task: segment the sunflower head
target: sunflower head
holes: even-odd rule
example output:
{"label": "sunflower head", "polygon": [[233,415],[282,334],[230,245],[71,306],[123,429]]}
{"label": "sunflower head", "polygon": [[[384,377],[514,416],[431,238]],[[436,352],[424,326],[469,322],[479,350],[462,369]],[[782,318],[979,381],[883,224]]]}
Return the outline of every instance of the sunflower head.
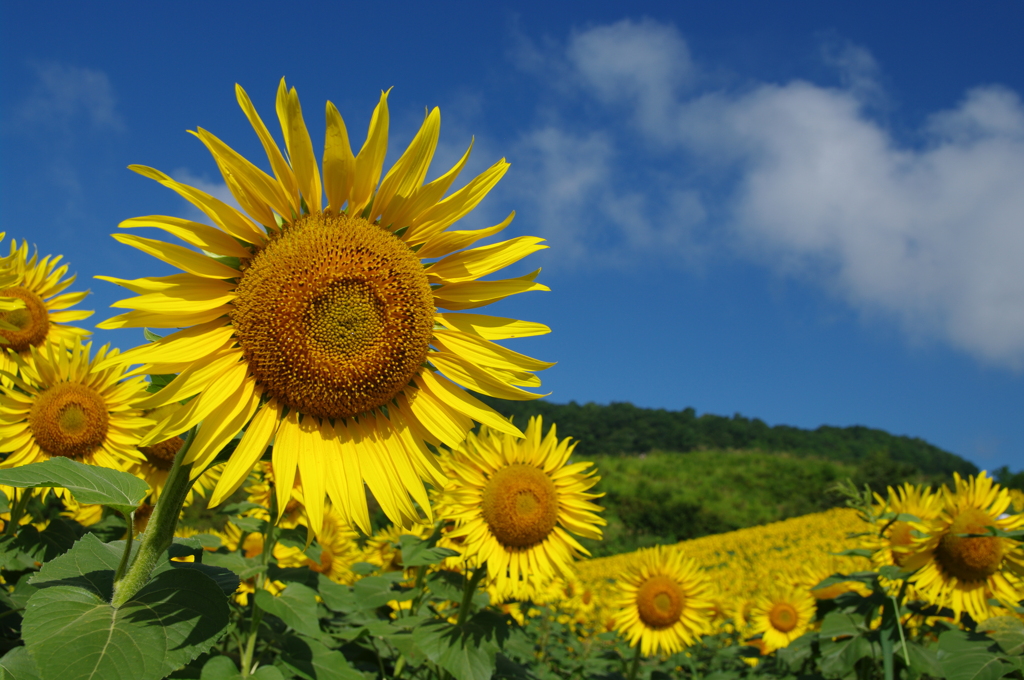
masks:
{"label": "sunflower head", "polygon": [[13,385],[0,389],[0,448],[12,451],[1,467],[13,467],[58,456],[98,465],[123,469],[141,457],[135,446],[141,433],[153,425],[134,405],[144,394],[144,382],[139,378],[124,378],[121,370],[97,368],[109,354],[105,345],[90,361],[91,344],[82,345],[80,341],[68,348],[48,346],[45,352],[32,348],[29,361],[13,353],[19,376],[7,374]]}
{"label": "sunflower head", "polygon": [[542,419],[536,416],[528,422],[525,438],[521,439],[486,428],[478,435],[472,435],[446,459],[446,471],[450,479],[440,506],[443,518],[456,522],[456,527],[447,537],[448,542],[457,543],[465,561],[478,565],[486,561],[489,578],[495,582],[496,592],[512,592],[520,581],[530,581],[536,586],[556,575],[568,573],[572,560],[586,552],[571,534],[599,539],[605,521],[596,514],[602,509],[592,502],[601,495],[588,492],[598,482],[590,463],[568,463],[574,446],[569,439],[558,440],[554,426],[542,437]]}
{"label": "sunflower head", "polygon": [[762,635],[763,649],[768,652],[788,646],[790,642],[801,636],[808,628],[813,620],[815,612],[815,600],[807,590],[801,587],[781,586],[758,598],[751,610],[749,616],[754,632]]}
{"label": "sunflower head", "polygon": [[540,386],[535,372],[552,365],[512,351],[494,341],[549,332],[544,325],[465,312],[522,292],[547,289],[530,275],[500,280],[482,280],[541,248],[543,239],[525,236],[474,248],[477,241],[502,231],[513,217],[482,231],[449,230],[485,196],[509,168],[504,158],[457,191],[448,192],[467,161],[469,150],[448,173],[425,183],[439,135],[440,112],[433,108],[399,161],[385,173],[389,119],[386,92],[381,95],[362,148],[353,154],[345,124],[334,104],[326,104],[327,128],[322,161],[318,162],[296,93],[281,80],[275,104],[286,149],[279,147],[243,89],[236,86],[236,98],[266,152],[270,172],[260,169],[203,128],[193,133],[208,147],[241,211],[149,167],[131,168],[175,191],[205,213],[211,225],[160,215],[128,219],[120,227],[156,227],[184,241],[185,247],[127,234],[114,237],[183,270],[181,274],[128,281],[103,277],[139,295],[113,305],[131,310],[99,325],[104,328],[140,327],[181,329],[124,355],[120,362],[142,364],[149,374],[179,374],[178,378],[143,404],[147,409],[195,398],[142,442],[144,447],[200,426],[185,463],[201,468],[241,430],[245,431],[210,501],[216,506],[239,487],[272,441],[279,510],[285,513],[296,476],[302,476],[302,500],[313,528],[322,526],[326,498],[353,525],[371,532],[364,483],[396,525],[433,520],[423,479],[438,487],[445,483],[430,446],[459,447],[476,422],[518,438],[523,433],[464,389],[500,398],[525,400],[541,396],[521,388]]}
{"label": "sunflower head", "polygon": [[659,653],[672,654],[694,643],[702,634],[710,632],[711,620],[714,615],[714,605],[710,598],[710,585],[705,575],[691,558],[684,558],[678,549],[664,546],[657,546],[635,553],[631,567],[618,580],[618,613],[614,616],[618,631],[629,640],[631,646],[641,644],[641,653],[646,656]]}

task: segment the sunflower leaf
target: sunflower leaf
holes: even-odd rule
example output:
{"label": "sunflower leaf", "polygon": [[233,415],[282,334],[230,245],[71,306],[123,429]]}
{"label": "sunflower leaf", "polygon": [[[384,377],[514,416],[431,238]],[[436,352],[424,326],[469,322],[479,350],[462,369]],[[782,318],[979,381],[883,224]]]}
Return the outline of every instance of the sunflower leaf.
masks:
{"label": "sunflower leaf", "polygon": [[277,617],[297,632],[315,638],[321,636],[318,620],[316,597],[317,592],[301,584],[293,583],[288,586],[276,597],[264,590],[259,590],[256,594],[256,604],[269,614]]}
{"label": "sunflower leaf", "polygon": [[26,610],[22,630],[26,646],[43,680],[84,680],[101,677],[157,680],[188,663],[215,644],[224,633],[229,623],[229,607],[219,586],[205,574],[193,569],[168,569],[157,574],[134,598],[116,610],[94,590],[66,584],[42,589],[33,595]]}
{"label": "sunflower leaf", "polygon": [[126,515],[135,510],[149,492],[149,487],[144,481],[126,472],[79,463],[63,457],[55,457],[45,461],[0,471],[0,484],[21,488],[32,487],[62,487],[68,490],[80,504],[100,504],[110,507]]}

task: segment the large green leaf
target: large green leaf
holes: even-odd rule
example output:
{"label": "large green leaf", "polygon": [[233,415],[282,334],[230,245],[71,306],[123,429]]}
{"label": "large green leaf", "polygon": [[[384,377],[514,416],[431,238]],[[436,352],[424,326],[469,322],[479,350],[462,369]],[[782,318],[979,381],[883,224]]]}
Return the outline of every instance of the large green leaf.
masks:
{"label": "large green leaf", "polygon": [[947,680],[997,680],[1013,670],[1012,666],[1004,661],[997,652],[998,648],[994,641],[987,637],[958,630],[950,630],[940,634],[938,646],[938,662]]}
{"label": "large green leaf", "polygon": [[[216,656],[209,659],[202,668],[200,680],[243,680],[241,673],[232,660],[225,656]],[[284,677],[279,669],[274,666],[262,666],[248,677],[252,680],[284,680]]]}
{"label": "large green leaf", "polygon": [[446,670],[457,680],[487,680],[493,676],[496,665],[496,655],[511,632],[507,617],[498,614],[490,610],[482,610],[475,614],[464,625],[453,625],[443,621],[432,621],[414,630],[412,634],[416,646],[432,661]]}
{"label": "large green leaf", "polygon": [[1017,656],[1024,655],[1024,623],[1019,619],[1009,616],[1000,616],[987,619],[979,626],[979,630],[983,629],[986,634],[997,642],[1004,653],[1011,656]]}
{"label": "large green leaf", "polygon": [[71,585],[52,585],[39,591],[29,600],[22,627],[24,640],[43,680],[159,680],[213,646],[226,630],[230,619],[227,600],[216,583],[203,573],[192,569],[168,569],[159,573],[130,601],[116,610],[95,590]]}
{"label": "large green leaf", "polygon": [[289,585],[276,597],[263,589],[256,593],[256,604],[268,613],[278,617],[286,624],[298,632],[311,637],[316,638],[321,635],[317,610],[316,591],[300,584],[294,583]]}
{"label": "large green leaf", "polygon": [[458,552],[447,548],[431,547],[430,542],[411,535],[401,535],[399,541],[399,548],[401,552],[402,565],[406,567],[425,566],[439,564],[448,557],[458,555]]}
{"label": "large green leaf", "polygon": [[315,640],[299,636],[288,636],[282,646],[281,661],[292,671],[305,680],[364,680],[364,675],[352,667],[341,652],[330,649]]}
{"label": "large green leaf", "polygon": [[63,457],[55,457],[45,461],[0,471],[0,484],[21,488],[30,487],[62,487],[67,489],[80,504],[100,504],[112,507],[125,514],[134,510],[149,493],[149,487],[144,481],[126,472],[79,463]]}
{"label": "large green leaf", "polygon": [[[123,555],[123,542],[104,544],[92,534],[86,534],[68,551],[59,557],[43,565],[39,572],[32,576],[29,583],[38,588],[61,586],[70,586],[87,589],[109,601],[112,593],[113,575]],[[132,546],[137,549],[137,543]]]}
{"label": "large green leaf", "polygon": [[19,646],[11,650],[0,659],[0,680],[40,680],[35,664],[25,647]]}

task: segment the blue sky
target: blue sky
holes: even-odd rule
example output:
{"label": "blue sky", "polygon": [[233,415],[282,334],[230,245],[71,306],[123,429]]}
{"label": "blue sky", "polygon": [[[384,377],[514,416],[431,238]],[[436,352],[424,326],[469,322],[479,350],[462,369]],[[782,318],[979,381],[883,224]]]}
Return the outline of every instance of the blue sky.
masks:
{"label": "blue sky", "polygon": [[[122,219],[147,214],[192,215],[175,194],[125,169],[130,163],[146,164],[215,193],[226,194],[211,157],[185,129],[206,128],[263,166],[259,144],[234,101],[233,83],[242,83],[267,121],[280,76],[298,89],[314,140],[323,139],[323,102],[336,103],[358,148],[380,89],[392,88],[390,161],[408,144],[427,107],[440,106],[443,132],[432,174],[447,170],[475,137],[474,152],[464,178],[507,156],[513,168],[465,224],[488,227],[515,208],[517,216],[505,235],[543,235],[552,248],[521,263],[522,273],[540,265],[551,292],[521,295],[488,311],[548,323],[552,335],[512,343],[512,348],[559,364],[541,375],[553,401],[629,401],[642,406],[744,415],[804,427],[862,424],[923,438],[987,467],[1024,468],[1024,74],[1024,6],[1017,2],[959,3],[723,3],[390,3],[385,17],[372,4],[304,3],[298,10],[271,3],[3,3],[0,7],[0,199],[7,233],[67,258],[101,321],[121,294],[94,274],[133,278],[167,271],[109,236]],[[143,341],[139,332],[123,331],[96,336],[126,349]]]}

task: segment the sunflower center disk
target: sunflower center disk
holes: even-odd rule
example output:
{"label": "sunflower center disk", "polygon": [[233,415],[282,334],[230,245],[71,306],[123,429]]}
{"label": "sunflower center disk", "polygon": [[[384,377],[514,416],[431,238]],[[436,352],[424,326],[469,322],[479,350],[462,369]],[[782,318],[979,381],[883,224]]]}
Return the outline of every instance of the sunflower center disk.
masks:
{"label": "sunflower center disk", "polygon": [[18,330],[6,330],[0,329],[0,335],[8,341],[8,347],[18,352],[22,352],[33,346],[39,346],[43,344],[49,331],[49,315],[44,302],[36,293],[20,286],[16,286],[6,289],[0,295],[21,299],[26,307],[0,314],[0,318]]}
{"label": "sunflower center disk", "polygon": [[784,633],[790,632],[797,626],[799,617],[795,608],[791,605],[787,603],[777,603],[771,609],[768,616],[770,622],[773,628]]}
{"label": "sunflower center disk", "polygon": [[913,541],[913,537],[911,532],[912,528],[910,524],[903,521],[895,521],[890,530],[889,539],[891,554],[893,562],[896,566],[902,566],[910,554],[910,547]]}
{"label": "sunflower center disk", "polygon": [[146,457],[148,462],[155,467],[162,470],[168,470],[172,467],[173,461],[178,451],[184,443],[180,437],[175,436],[169,439],[156,443],[151,446],[138,448]]}
{"label": "sunflower center disk", "polygon": [[239,282],[231,318],[251,372],[266,393],[302,413],[332,419],[355,416],[386,404],[405,388],[427,357],[435,312],[431,290],[419,259],[402,241],[386,231],[359,218],[316,214],[305,216],[285,230],[250,261]]}
{"label": "sunflower center disk", "polygon": [[514,464],[500,469],[491,476],[483,491],[482,506],[483,517],[496,539],[507,548],[526,548],[545,540],[557,523],[559,509],[557,488],[552,480],[544,471],[530,465]]}
{"label": "sunflower center disk", "polygon": [[937,560],[945,572],[967,582],[984,580],[997,571],[1004,555],[1004,546],[998,537],[964,537],[957,534],[987,534],[986,526],[995,526],[995,520],[979,508],[970,508],[957,515],[951,525],[938,544],[935,554]]}
{"label": "sunflower center disk", "polygon": [[29,426],[38,445],[49,455],[73,458],[80,458],[93,452],[103,444],[107,433],[109,417],[104,398],[89,387],[75,383],[60,383],[44,391],[36,400],[29,413]]}
{"label": "sunflower center disk", "polygon": [[638,589],[636,602],[639,616],[643,623],[652,628],[664,628],[674,625],[680,618],[683,609],[684,595],[678,583],[670,577],[663,575],[655,575],[647,579]]}

